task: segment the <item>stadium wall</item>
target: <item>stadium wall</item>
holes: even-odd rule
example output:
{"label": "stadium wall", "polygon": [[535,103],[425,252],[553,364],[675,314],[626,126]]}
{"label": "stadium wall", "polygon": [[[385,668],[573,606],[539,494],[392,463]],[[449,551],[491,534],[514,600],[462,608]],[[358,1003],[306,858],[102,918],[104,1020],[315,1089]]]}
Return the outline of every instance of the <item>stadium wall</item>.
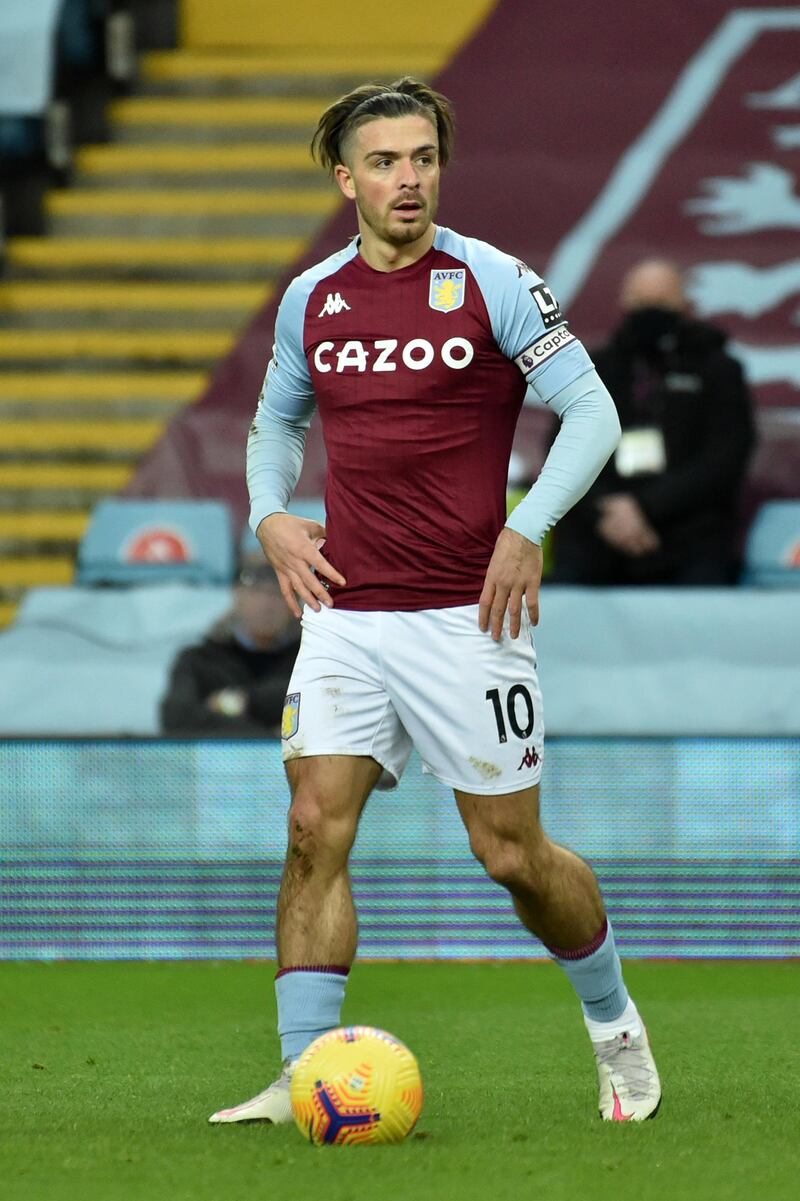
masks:
{"label": "stadium wall", "polygon": [[[285,843],[286,792],[278,744],[269,742],[6,741],[0,745],[0,957],[11,959],[140,959],[272,957],[272,925]],[[554,738],[548,742],[543,792],[544,822],[552,836],[587,855],[599,875],[623,953],[636,956],[731,957],[771,958],[800,955],[800,739]],[[398,790],[375,794],[367,807],[354,853],[352,872],[361,925],[360,955],[372,958],[541,957],[542,949],[518,926],[506,894],[490,883],[469,853],[451,793],[426,775],[414,757]]]}

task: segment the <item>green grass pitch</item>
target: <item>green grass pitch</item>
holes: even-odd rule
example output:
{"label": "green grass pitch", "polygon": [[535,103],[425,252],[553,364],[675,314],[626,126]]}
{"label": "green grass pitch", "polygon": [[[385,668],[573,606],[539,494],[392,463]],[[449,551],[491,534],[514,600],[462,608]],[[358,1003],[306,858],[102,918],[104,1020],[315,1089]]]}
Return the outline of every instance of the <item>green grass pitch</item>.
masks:
{"label": "green grass pitch", "polygon": [[426,1088],[426,1105],[415,1135],[399,1147],[313,1148],[291,1127],[208,1127],[206,1116],[216,1108],[241,1101],[266,1085],[277,1064],[271,965],[259,963],[0,963],[0,1195],[4,1201],[337,1201],[605,1201],[779,1201],[800,1196],[800,962],[629,962],[625,977],[648,1023],[666,1090],[661,1112],[654,1122],[609,1126],[597,1118],[594,1065],[576,1005],[564,977],[550,964],[359,964],[350,982],[344,1020],[382,1026],[407,1041],[419,1057]]}

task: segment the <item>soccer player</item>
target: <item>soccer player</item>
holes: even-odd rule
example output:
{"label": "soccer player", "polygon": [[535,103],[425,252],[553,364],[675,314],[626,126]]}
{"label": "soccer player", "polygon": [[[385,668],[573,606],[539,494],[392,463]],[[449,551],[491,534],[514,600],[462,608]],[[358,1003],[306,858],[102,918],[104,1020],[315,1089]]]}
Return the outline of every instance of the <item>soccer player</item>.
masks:
{"label": "soccer player", "polygon": [[[359,235],[342,250],[292,280],[279,308],[274,348],[247,448],[252,523],[293,611],[302,617],[302,640],[283,715],[283,752],[291,791],[288,849],[278,905],[276,994],[283,1067],[277,1080],[252,1100],[212,1115],[211,1122],[291,1121],[289,1087],[294,1064],[311,1040],[337,1025],[358,936],[347,862],[362,810],[373,788],[395,785],[415,745],[427,770],[452,789],[474,853],[491,877],[510,892],[519,919],[564,969],[581,1002],[598,1067],[601,1116],[612,1121],[652,1118],[660,1102],[660,1084],[643,1023],[627,990],[597,881],[585,861],[547,838],[538,820],[544,725],[531,628],[538,621],[543,535],[591,485],[620,438],[615,406],[547,286],[529,267],[489,245],[435,224],[440,176],[453,150],[453,120],[449,101],[422,83],[407,77],[392,84],[359,86],[321,116],[311,148],[356,208]],[[506,522],[505,489],[512,439],[527,384],[560,417],[560,428],[537,482]],[[328,458],[325,527],[285,512],[302,465],[305,434],[315,408],[319,410]]]}

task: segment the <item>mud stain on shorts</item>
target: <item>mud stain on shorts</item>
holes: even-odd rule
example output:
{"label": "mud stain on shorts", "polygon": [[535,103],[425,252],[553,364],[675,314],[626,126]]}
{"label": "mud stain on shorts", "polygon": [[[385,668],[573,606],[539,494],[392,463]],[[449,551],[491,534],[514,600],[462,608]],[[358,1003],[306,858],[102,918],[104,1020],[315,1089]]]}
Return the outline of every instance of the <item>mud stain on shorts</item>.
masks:
{"label": "mud stain on shorts", "polygon": [[469,761],[483,779],[488,781],[500,777],[502,773],[500,768],[496,764],[486,761],[480,760],[474,757],[470,757]]}

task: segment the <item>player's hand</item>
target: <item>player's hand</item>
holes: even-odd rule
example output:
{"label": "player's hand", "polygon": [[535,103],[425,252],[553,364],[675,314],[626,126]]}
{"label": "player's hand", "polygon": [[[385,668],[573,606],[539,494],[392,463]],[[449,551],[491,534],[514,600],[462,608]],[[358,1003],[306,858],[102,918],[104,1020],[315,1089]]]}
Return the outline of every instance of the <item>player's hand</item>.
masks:
{"label": "player's hand", "polygon": [[603,539],[618,551],[633,557],[637,557],[657,550],[661,544],[658,533],[651,525],[635,497],[625,493],[607,495],[599,501],[600,517],[597,527],[598,532]]}
{"label": "player's hand", "polygon": [[295,618],[301,618],[301,603],[306,603],[317,613],[322,606],[333,607],[333,602],[320,577],[324,577],[340,586],[347,584],[345,578],[325,559],[320,550],[326,536],[325,528],[316,521],[284,513],[275,513],[261,520],[257,530],[257,535],[267,558],[275,570],[284,599]]}
{"label": "player's hand", "polygon": [[505,612],[509,613],[511,638],[517,638],[521,627],[522,601],[526,600],[532,624],[537,625],[539,618],[539,589],[541,580],[543,557],[541,548],[510,528],[504,527],[499,534],[487,572],[479,603],[479,626],[482,631],[490,630],[495,642],[501,639]]}

